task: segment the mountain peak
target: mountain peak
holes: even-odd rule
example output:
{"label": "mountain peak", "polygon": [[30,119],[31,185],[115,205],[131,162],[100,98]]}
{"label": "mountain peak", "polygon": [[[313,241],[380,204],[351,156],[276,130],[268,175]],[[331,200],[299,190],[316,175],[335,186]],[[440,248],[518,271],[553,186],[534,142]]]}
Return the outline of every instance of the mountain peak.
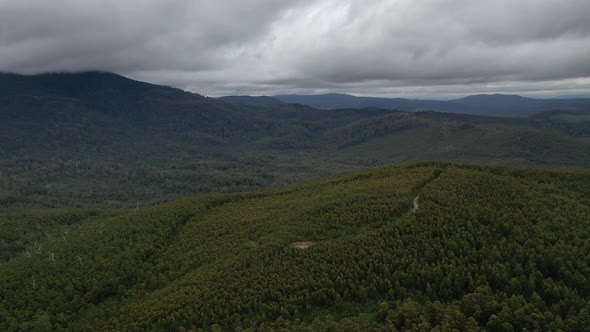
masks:
{"label": "mountain peak", "polygon": [[32,75],[24,75],[8,73],[0,74],[0,93],[5,94],[23,93],[23,92],[39,94],[53,94],[67,96],[73,96],[93,94],[99,91],[108,90],[116,90],[119,94],[134,93],[148,89],[156,88],[160,86],[131,79],[112,72],[96,71],[86,71],[84,72],[61,72],[47,73]]}
{"label": "mountain peak", "polygon": [[529,98],[523,97],[519,95],[505,94],[475,94],[477,95],[472,95],[461,98],[455,100],[453,101],[470,100],[477,100],[475,99],[482,100],[532,100]]}

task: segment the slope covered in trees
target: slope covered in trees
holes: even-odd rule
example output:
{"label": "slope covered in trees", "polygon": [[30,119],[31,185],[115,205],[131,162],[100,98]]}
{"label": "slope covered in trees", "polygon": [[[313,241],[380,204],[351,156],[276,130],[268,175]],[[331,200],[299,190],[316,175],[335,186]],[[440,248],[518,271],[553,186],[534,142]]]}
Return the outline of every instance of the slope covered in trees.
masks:
{"label": "slope covered in trees", "polygon": [[[424,162],[400,165],[276,189],[245,193],[199,195],[151,208],[120,212],[75,210],[56,212],[2,211],[0,230],[6,232],[5,223],[21,212],[23,242],[17,254],[0,263],[0,330],[62,329],[79,330],[155,330],[240,329],[276,330],[282,328],[306,331],[366,329],[397,330],[572,330],[582,331],[590,325],[590,173],[586,170],[557,171],[460,164]],[[306,241],[307,249],[297,248],[300,241]]]}
{"label": "slope covered in trees", "polygon": [[535,166],[585,166],[590,164],[590,142],[544,122],[435,112],[408,113],[374,108],[356,109],[320,110],[300,105],[246,105],[224,102],[173,88],[134,81],[108,72],[25,76],[0,74],[0,207],[96,207],[131,208],[155,204],[200,192],[233,192],[278,186],[397,162],[421,160],[441,160]]}
{"label": "slope covered in trees", "polygon": [[538,125],[547,128],[553,129],[574,137],[590,137],[590,110],[582,111],[559,111],[555,110],[536,115],[533,119]]}

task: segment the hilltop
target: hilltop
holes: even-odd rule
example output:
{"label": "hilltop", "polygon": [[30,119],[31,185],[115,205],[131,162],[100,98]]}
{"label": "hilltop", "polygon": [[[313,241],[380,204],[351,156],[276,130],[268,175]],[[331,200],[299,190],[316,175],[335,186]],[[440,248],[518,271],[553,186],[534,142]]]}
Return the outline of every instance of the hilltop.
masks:
{"label": "hilltop", "polygon": [[239,329],[275,330],[282,328],[306,331],[345,329],[425,330],[438,329],[477,330],[582,330],[589,325],[590,173],[586,170],[557,171],[428,162],[389,167],[276,189],[246,193],[198,195],[152,208],[127,211],[89,210],[14,210],[0,213],[0,227],[8,253],[0,267],[0,329],[138,330]]}

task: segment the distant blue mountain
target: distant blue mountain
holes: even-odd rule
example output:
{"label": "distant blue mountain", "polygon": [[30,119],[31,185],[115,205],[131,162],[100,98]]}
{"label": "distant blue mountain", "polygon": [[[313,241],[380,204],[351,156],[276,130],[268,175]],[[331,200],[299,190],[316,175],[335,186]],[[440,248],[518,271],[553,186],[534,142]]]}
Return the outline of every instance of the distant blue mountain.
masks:
{"label": "distant blue mountain", "polygon": [[590,94],[568,94],[564,95],[557,96],[553,99],[573,99],[586,98],[590,98]]}
{"label": "distant blue mountain", "polygon": [[307,105],[318,108],[325,109],[350,108],[361,108],[374,107],[386,109],[392,109],[404,111],[439,110],[444,111],[448,111],[453,108],[458,108],[459,106],[447,101],[429,100],[416,100],[400,98],[387,98],[365,97],[360,97],[344,94],[340,94],[330,93],[332,94],[310,95],[285,95],[273,96],[277,99],[287,103],[294,103]]}
{"label": "distant blue mountain", "polygon": [[425,100],[398,98],[359,97],[346,94],[329,93],[331,94],[307,95],[281,95],[273,96],[274,99],[287,103],[301,104],[323,109],[358,108],[374,107],[392,110],[409,111],[415,111],[430,110],[448,112],[515,117],[525,117],[545,111],[552,110],[581,110],[590,109],[590,98],[560,99],[536,99],[513,95],[496,94],[490,95],[483,94],[469,96],[458,99],[445,101],[435,100]]}
{"label": "distant blue mountain", "polygon": [[243,95],[241,96],[226,96],[218,98],[217,99],[227,102],[243,104],[248,105],[269,105],[284,104],[284,102],[275,98],[267,96],[253,96]]}

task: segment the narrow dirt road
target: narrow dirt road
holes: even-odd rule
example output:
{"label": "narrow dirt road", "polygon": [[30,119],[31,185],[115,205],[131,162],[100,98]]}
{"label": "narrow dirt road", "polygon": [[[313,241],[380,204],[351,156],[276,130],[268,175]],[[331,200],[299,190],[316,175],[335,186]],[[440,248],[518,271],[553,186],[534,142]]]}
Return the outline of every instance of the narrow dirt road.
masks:
{"label": "narrow dirt road", "polygon": [[415,213],[419,207],[419,195],[415,197],[413,201],[413,212]]}

